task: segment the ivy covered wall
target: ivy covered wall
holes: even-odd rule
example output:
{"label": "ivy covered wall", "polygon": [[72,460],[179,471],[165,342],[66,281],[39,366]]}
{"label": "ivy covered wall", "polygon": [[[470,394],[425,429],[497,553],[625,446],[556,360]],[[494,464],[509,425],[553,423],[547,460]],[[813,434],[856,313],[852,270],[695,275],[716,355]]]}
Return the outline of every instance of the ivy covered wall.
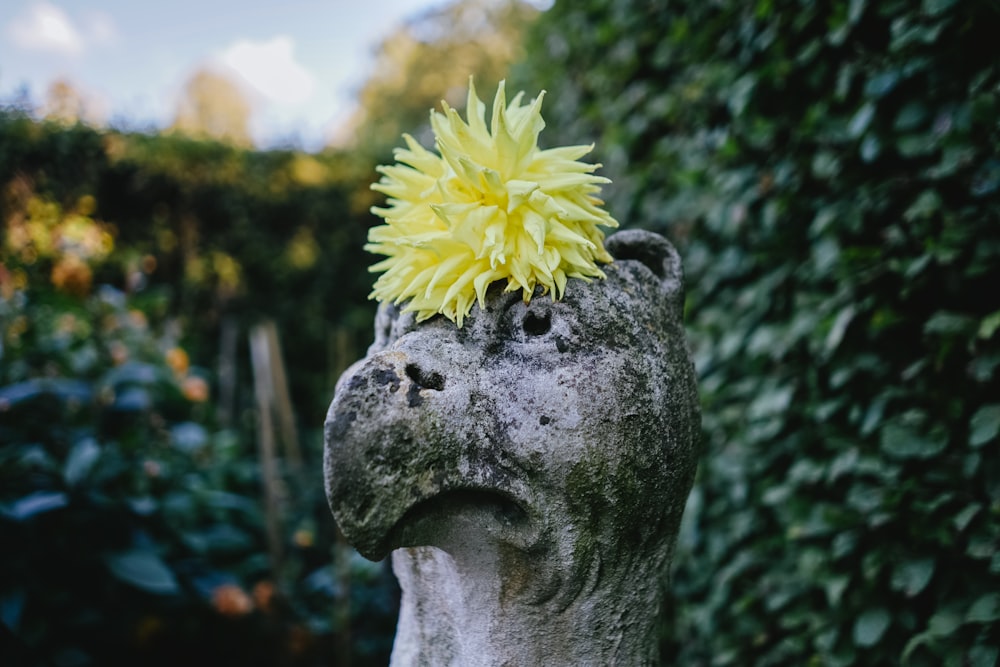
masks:
{"label": "ivy covered wall", "polygon": [[953,0],[867,2],[583,0],[557,3],[538,22],[518,83],[528,91],[547,89],[545,140],[553,144],[591,142],[614,184],[606,193],[609,210],[624,224],[662,231],[677,243],[687,268],[689,329],[699,374],[704,414],[704,457],[685,520],[663,643],[665,660],[681,665],[995,665],[1000,645],[1000,61],[997,48],[1000,8],[997,3]]}

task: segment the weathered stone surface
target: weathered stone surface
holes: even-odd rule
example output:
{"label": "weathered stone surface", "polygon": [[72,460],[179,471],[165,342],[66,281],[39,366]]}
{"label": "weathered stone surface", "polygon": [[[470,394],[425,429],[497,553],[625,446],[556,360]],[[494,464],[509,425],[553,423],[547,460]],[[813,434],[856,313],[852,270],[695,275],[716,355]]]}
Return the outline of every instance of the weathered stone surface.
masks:
{"label": "weathered stone surface", "polygon": [[484,311],[474,307],[462,330],[442,317],[415,324],[413,317],[383,305],[376,318],[376,340],[366,356],[341,377],[326,423],[326,485],[331,508],[346,537],[368,558],[380,559],[390,554],[404,593],[392,665],[642,665],[656,662],[656,625],[680,518],[695,470],[699,415],[697,394],[681,321],[683,291],[678,256],[662,237],[643,231],[622,231],[606,241],[616,262],[606,267],[607,281],[571,280],[561,302],[537,295],[528,305],[517,295],[491,289]]}

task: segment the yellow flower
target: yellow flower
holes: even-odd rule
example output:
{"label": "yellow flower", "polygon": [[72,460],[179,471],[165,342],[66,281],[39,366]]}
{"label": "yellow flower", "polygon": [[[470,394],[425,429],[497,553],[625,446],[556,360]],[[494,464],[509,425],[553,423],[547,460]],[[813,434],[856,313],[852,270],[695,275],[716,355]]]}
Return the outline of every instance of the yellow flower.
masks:
{"label": "yellow flower", "polygon": [[470,79],[467,107],[468,123],[443,101],[444,113],[430,112],[438,154],[425,150],[410,135],[403,135],[408,147],[395,149],[396,165],[378,167],[382,177],[372,188],[388,196],[388,207],[371,209],[387,223],[370,229],[366,250],[388,256],[369,269],[381,273],[370,297],[399,304],[409,300],[404,310],[417,312],[418,322],[440,312],[460,326],[476,301],[483,307],[486,290],[493,281],[506,280],[506,292],[521,291],[526,303],[538,286],[559,300],[569,278],[605,278],[597,263],[612,261],[603,246],[604,234],[598,225],[614,228],[619,225],[602,207],[596,195],[607,179],[591,173],[601,165],[577,161],[592,150],[593,146],[572,146],[540,150],[536,141],[544,125],[540,112],[544,92],[529,104],[521,104],[522,93],[506,103],[504,82],[500,83],[494,100],[490,127],[485,121],[485,108]]}

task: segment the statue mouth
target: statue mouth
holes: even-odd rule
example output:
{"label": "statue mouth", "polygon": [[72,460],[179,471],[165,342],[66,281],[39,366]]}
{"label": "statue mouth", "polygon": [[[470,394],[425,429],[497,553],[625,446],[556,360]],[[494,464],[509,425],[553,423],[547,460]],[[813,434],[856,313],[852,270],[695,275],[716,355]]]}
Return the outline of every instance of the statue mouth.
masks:
{"label": "statue mouth", "polygon": [[437,546],[446,549],[456,543],[490,542],[507,545],[519,551],[530,552],[538,548],[542,540],[540,525],[527,505],[506,491],[490,488],[460,487],[439,492],[417,502],[406,510],[387,533],[384,542],[386,551],[400,547]]}

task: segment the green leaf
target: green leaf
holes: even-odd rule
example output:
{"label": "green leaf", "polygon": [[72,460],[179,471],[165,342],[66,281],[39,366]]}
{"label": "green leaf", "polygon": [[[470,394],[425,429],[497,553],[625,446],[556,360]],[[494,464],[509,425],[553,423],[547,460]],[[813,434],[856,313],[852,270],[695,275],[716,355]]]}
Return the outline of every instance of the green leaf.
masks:
{"label": "green leaf", "polygon": [[970,420],[969,444],[973,447],[980,447],[997,437],[1000,432],[1000,404],[989,404],[979,408]]}
{"label": "green leaf", "polygon": [[971,362],[968,367],[969,376],[976,381],[981,383],[988,382],[994,377],[1000,364],[1000,354],[995,353],[993,354],[985,354],[975,357]]}
{"label": "green leaf", "polygon": [[938,311],[924,324],[923,333],[931,335],[954,336],[969,335],[977,327],[974,319],[962,314],[945,311]]}
{"label": "green leaf", "polygon": [[848,21],[852,24],[856,24],[863,14],[866,3],[867,0],[850,0],[848,8]]}
{"label": "green leaf", "polygon": [[900,110],[894,122],[894,130],[901,132],[912,131],[921,125],[926,119],[928,115],[926,107],[920,101],[915,101],[907,104]]}
{"label": "green leaf", "polygon": [[1000,161],[992,160],[982,166],[972,178],[972,183],[970,187],[970,192],[977,197],[984,197],[993,193],[1000,187]]}
{"label": "green leaf", "polygon": [[840,254],[840,248],[837,242],[829,238],[822,238],[813,245],[813,260],[816,272],[821,275],[831,273],[835,266]]}
{"label": "green leaf", "polygon": [[832,325],[828,333],[824,343],[824,351],[828,355],[835,351],[842,341],[848,327],[855,315],[856,310],[853,304],[847,306],[839,312]]}
{"label": "green leaf", "polygon": [[66,493],[51,491],[38,491],[23,497],[6,507],[0,506],[0,513],[16,521],[23,521],[40,514],[65,507],[69,501]]}
{"label": "green leaf", "polygon": [[861,435],[865,437],[869,435],[877,428],[883,417],[887,402],[890,397],[886,394],[880,394],[871,401],[865,411],[861,426]]}
{"label": "green leaf", "polygon": [[101,450],[95,439],[89,437],[80,440],[72,448],[67,458],[64,468],[64,477],[68,485],[73,487],[79,484],[89,473],[100,456]]}
{"label": "green leaf", "polygon": [[952,521],[958,531],[964,531],[972,520],[982,509],[980,505],[976,504],[971,504],[955,515]]}
{"label": "green leaf", "polygon": [[840,169],[840,161],[831,151],[820,151],[814,155],[812,162],[812,172],[817,178],[824,179],[831,179],[839,173]]}
{"label": "green leaf", "polygon": [[947,608],[937,612],[928,622],[928,632],[935,637],[946,637],[950,635],[962,625],[962,616],[953,608]]}
{"label": "green leaf", "polygon": [[990,623],[1000,620],[1000,593],[989,593],[979,597],[971,606],[966,616],[966,622],[985,623]]}
{"label": "green leaf", "polygon": [[942,432],[926,435],[919,433],[913,427],[899,421],[886,423],[882,428],[880,441],[881,449],[890,456],[901,459],[926,459],[934,456],[943,451],[947,444],[947,434]]}
{"label": "green leaf", "polygon": [[755,76],[749,74],[742,77],[732,84],[729,99],[729,106],[733,116],[739,117],[746,108],[754,92],[757,82]]}
{"label": "green leaf", "polygon": [[865,162],[871,162],[878,158],[881,152],[881,142],[877,135],[873,133],[868,133],[864,138],[861,143],[859,150],[861,158]]}
{"label": "green leaf", "polygon": [[900,136],[896,143],[896,148],[901,155],[907,158],[914,158],[931,152],[935,147],[935,136],[929,133],[914,133]]}
{"label": "green leaf", "polygon": [[983,318],[978,331],[978,337],[985,340],[991,338],[996,331],[1000,328],[1000,309]]}
{"label": "green leaf", "polygon": [[967,657],[969,667],[995,667],[1000,651],[1000,647],[979,645],[970,649]]}
{"label": "green leaf", "polygon": [[179,592],[179,585],[171,569],[154,553],[137,549],[121,552],[105,554],[104,560],[112,574],[121,580],[139,588],[155,594],[170,595]]}
{"label": "green leaf", "polygon": [[889,612],[883,608],[874,608],[866,611],[857,618],[853,628],[853,638],[856,645],[860,647],[870,647],[875,645],[882,637],[889,626],[891,618]]}
{"label": "green leaf", "polygon": [[885,493],[883,487],[879,486],[875,486],[865,483],[859,482],[851,486],[847,493],[846,500],[848,506],[864,514],[871,514],[880,508],[884,501]]}
{"label": "green leaf", "polygon": [[868,128],[876,110],[875,104],[871,102],[867,102],[859,108],[850,121],[847,129],[848,135],[852,138],[857,138],[862,136]]}
{"label": "green leaf", "polygon": [[898,20],[893,22],[892,29],[892,38],[890,47],[891,51],[902,51],[915,44],[931,44],[937,40],[944,26],[944,21],[930,26],[922,22],[911,25],[904,21]]}
{"label": "green leaf", "polygon": [[922,7],[923,12],[931,16],[936,16],[946,11],[955,4],[956,4],[957,0],[923,0]]}
{"label": "green leaf", "polygon": [[936,636],[929,632],[923,632],[912,637],[907,643],[901,655],[901,661],[904,665],[909,664],[910,658],[917,649],[925,644],[932,643]]}
{"label": "green leaf", "polygon": [[865,94],[871,97],[879,98],[887,94],[895,88],[899,80],[899,72],[895,70],[889,70],[874,76],[867,81],[865,85]]}
{"label": "green leaf", "polygon": [[929,218],[942,207],[942,201],[940,195],[933,190],[924,190],[916,199],[912,205],[904,212],[904,218],[909,221],[922,218]]}
{"label": "green leaf", "polygon": [[826,580],[824,587],[828,603],[835,608],[839,604],[846,589],[850,581],[848,577],[844,576],[835,576]]}
{"label": "green leaf", "polygon": [[784,413],[790,405],[793,394],[793,387],[781,387],[766,390],[757,397],[747,408],[747,416],[752,420],[760,419]]}
{"label": "green leaf", "polygon": [[996,544],[994,538],[987,534],[974,534],[969,538],[969,543],[966,549],[966,554],[972,558],[979,560],[991,559],[996,550]]}
{"label": "green leaf", "polygon": [[923,591],[930,581],[935,569],[935,562],[933,557],[903,562],[894,569],[891,582],[893,589],[901,591],[909,597],[913,597]]}

